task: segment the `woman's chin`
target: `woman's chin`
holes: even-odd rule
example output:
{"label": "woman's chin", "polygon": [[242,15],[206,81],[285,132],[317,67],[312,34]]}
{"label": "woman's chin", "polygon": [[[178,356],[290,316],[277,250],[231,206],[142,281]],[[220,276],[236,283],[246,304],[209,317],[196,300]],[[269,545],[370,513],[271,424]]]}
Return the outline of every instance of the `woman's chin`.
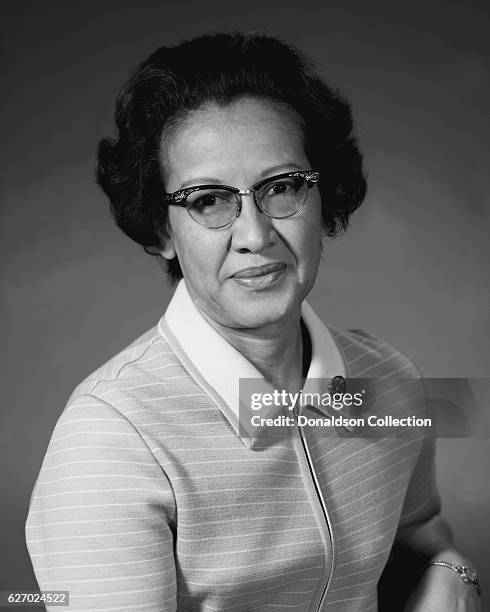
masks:
{"label": "woman's chin", "polygon": [[267,292],[263,291],[248,291],[238,300],[235,290],[228,303],[230,307],[226,309],[229,314],[231,319],[240,327],[253,328],[262,327],[279,323],[290,318],[296,308],[300,307],[295,298],[294,293],[291,289],[288,291],[283,289],[282,291]]}

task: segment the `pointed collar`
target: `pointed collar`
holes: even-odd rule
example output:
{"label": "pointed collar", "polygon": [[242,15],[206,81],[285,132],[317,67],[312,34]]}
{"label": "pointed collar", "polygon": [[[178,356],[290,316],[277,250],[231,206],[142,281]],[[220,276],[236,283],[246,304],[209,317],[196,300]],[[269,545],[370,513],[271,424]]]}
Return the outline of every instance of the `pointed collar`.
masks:
{"label": "pointed collar", "polygon": [[[184,278],[178,285],[164,315],[160,320],[158,326],[159,332],[170,344],[179,359],[197,382],[216,404],[247,448],[253,448],[260,434],[261,427],[257,427],[251,432],[249,418],[246,436],[239,422],[239,416],[243,416],[242,410],[251,411],[250,406],[240,403],[239,383],[240,379],[260,379],[260,392],[273,392],[272,387],[250,361],[249,361],[208,323],[194,303],[188,292]],[[305,392],[323,392],[325,381],[337,375],[345,376],[345,366],[338,348],[329,330],[319,318],[307,302],[302,301],[301,316],[309,333],[312,346],[311,362],[303,388]]]}

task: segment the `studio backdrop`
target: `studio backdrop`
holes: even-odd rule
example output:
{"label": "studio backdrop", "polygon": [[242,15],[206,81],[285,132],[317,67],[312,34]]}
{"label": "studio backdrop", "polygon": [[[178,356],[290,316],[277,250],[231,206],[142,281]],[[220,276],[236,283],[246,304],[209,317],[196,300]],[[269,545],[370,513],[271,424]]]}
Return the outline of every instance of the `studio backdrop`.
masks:
{"label": "studio backdrop", "polygon": [[[223,30],[260,30],[277,35],[299,46],[314,59],[322,75],[350,99],[368,175],[368,196],[343,237],[326,241],[317,283],[308,300],[325,321],[342,328],[365,328],[404,351],[427,377],[488,378],[490,357],[488,133],[488,10],[484,2],[312,2],[273,1],[265,2],[59,2],[3,2],[0,8],[2,79],[2,237],[2,398],[0,413],[1,522],[0,589],[37,590],[25,544],[24,527],[30,495],[52,430],[73,388],[91,371],[157,322],[172,295],[161,267],[117,229],[110,216],[107,202],[93,180],[97,140],[113,133],[112,116],[116,92],[132,68],[158,46],[172,44],[202,33]],[[438,440],[437,465],[444,515],[452,525],[459,547],[479,568],[487,602],[490,589],[490,441],[488,436]]]}

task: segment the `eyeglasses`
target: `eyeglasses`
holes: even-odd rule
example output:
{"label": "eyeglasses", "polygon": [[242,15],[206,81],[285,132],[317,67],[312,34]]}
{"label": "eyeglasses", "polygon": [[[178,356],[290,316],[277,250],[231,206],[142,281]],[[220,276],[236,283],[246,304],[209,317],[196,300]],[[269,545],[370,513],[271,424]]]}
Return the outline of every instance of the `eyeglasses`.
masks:
{"label": "eyeglasses", "polygon": [[205,227],[211,229],[220,229],[232,224],[239,217],[242,207],[242,200],[240,196],[252,194],[256,205],[268,218],[281,219],[293,216],[305,205],[308,195],[308,190],[318,182],[320,175],[318,171],[308,170],[284,173],[267,178],[257,183],[247,190],[241,190],[237,188],[225,185],[205,185],[191,186],[165,195],[165,200],[171,205],[177,205],[185,208],[193,220]]}

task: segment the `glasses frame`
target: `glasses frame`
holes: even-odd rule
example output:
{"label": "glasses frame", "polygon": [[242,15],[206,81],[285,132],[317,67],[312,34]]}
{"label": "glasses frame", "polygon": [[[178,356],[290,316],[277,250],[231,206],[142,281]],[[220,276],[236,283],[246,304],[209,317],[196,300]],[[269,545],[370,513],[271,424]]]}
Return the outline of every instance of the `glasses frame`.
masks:
{"label": "glasses frame", "polygon": [[[298,213],[304,206],[308,198],[308,189],[312,188],[319,181],[320,173],[314,170],[306,170],[302,171],[293,171],[272,176],[261,180],[246,190],[242,190],[228,185],[207,184],[191,186],[166,194],[164,198],[168,205],[175,205],[186,208],[189,215],[196,223],[208,229],[222,229],[226,227],[231,226],[240,215],[242,207],[242,200],[241,196],[252,194],[255,204],[260,211],[270,218],[279,219],[288,218]],[[269,182],[289,177],[301,177],[306,181],[307,189],[304,200],[298,210],[290,214],[279,217],[271,215],[262,209],[257,199],[257,191]],[[210,227],[200,222],[192,216],[190,211],[191,207],[187,205],[186,201],[188,196],[196,191],[209,189],[216,189],[228,191],[236,196],[237,203],[235,215],[230,221],[223,225],[215,227]]]}

